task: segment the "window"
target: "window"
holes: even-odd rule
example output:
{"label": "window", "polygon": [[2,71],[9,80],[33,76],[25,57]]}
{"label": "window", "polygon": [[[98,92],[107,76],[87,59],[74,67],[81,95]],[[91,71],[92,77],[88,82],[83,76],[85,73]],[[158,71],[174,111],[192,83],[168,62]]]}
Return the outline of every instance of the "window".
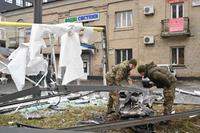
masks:
{"label": "window", "polygon": [[23,0],[16,0],[16,5],[19,6],[23,7]]}
{"label": "window", "polygon": [[30,2],[25,2],[25,6],[32,6],[32,3]]}
{"label": "window", "polygon": [[13,0],[5,0],[5,2],[10,3],[12,4],[13,2]]}
{"label": "window", "polygon": [[133,21],[133,16],[132,11],[124,11],[120,12],[116,12],[115,17],[116,24],[116,28],[119,28],[132,27],[133,23],[132,25]]}
{"label": "window", "polygon": [[179,65],[184,65],[184,48],[183,47],[181,48],[172,48],[172,64]]}
{"label": "window", "polygon": [[0,28],[0,40],[5,40],[5,30]]}
{"label": "window", "polygon": [[116,52],[116,64],[118,64],[126,60],[128,60],[132,59],[132,49],[117,49]]}
{"label": "window", "polygon": [[171,4],[171,18],[180,18],[184,16],[183,9],[183,3],[177,3],[175,4]]}
{"label": "window", "polygon": [[19,44],[26,42],[25,41],[25,29],[23,28],[18,28],[18,32],[19,34],[18,38],[19,40]]}

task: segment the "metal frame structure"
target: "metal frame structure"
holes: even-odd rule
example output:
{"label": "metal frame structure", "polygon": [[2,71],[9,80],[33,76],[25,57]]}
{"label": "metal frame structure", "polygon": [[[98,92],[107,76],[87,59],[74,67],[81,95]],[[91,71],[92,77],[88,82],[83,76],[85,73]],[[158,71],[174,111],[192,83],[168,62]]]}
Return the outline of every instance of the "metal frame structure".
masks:
{"label": "metal frame structure", "polygon": [[[103,52],[102,50],[103,54],[102,60],[103,64],[103,82],[105,86],[106,84],[106,80],[105,78],[107,66],[106,67],[107,59],[107,47],[106,42],[105,27],[93,27],[94,31],[99,32],[101,32],[102,44]],[[30,23],[26,23],[14,22],[0,22],[0,26],[5,26],[20,27],[30,27],[34,24]],[[53,56],[52,60],[53,58],[54,69],[56,73],[56,78],[57,76],[57,66],[56,66],[57,64],[55,58],[56,58],[55,55],[54,41],[54,37],[50,34],[49,33],[49,38],[52,49],[52,58]],[[83,26],[81,30],[83,30],[88,27],[85,27]],[[36,85],[39,85],[37,82]],[[28,79],[29,81],[31,80],[29,79]],[[57,82],[56,82],[57,84],[59,83]]]}

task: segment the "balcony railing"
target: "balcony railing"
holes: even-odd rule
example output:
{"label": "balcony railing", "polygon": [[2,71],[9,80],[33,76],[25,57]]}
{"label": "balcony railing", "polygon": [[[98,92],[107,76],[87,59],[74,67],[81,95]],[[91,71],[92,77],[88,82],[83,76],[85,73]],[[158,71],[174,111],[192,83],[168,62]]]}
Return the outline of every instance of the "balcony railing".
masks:
{"label": "balcony railing", "polygon": [[182,17],[184,18],[171,19],[167,19],[161,20],[162,28],[161,36],[164,37],[180,36],[190,36],[191,32],[190,34],[190,30],[189,25],[190,27],[189,18],[187,17]]}

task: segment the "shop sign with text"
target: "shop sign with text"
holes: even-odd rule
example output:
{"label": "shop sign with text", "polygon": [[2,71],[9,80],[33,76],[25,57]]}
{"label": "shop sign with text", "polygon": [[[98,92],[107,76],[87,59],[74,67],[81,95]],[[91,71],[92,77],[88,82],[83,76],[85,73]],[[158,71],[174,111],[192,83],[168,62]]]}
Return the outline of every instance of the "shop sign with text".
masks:
{"label": "shop sign with text", "polygon": [[93,14],[88,14],[74,17],[70,17],[65,19],[65,22],[85,22],[99,20],[100,18],[100,14],[98,13],[91,13]]}

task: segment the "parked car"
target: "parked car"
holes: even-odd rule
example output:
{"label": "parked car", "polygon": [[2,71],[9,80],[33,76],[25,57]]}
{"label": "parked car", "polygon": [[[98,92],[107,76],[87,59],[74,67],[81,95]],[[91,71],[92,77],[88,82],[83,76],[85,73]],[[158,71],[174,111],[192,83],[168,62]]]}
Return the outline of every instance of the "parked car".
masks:
{"label": "parked car", "polygon": [[[176,77],[176,71],[173,67],[172,65],[168,64],[157,64],[158,67],[161,67],[169,71],[170,72]],[[151,87],[155,84],[148,78],[146,78],[142,77],[142,81],[143,87]]]}

